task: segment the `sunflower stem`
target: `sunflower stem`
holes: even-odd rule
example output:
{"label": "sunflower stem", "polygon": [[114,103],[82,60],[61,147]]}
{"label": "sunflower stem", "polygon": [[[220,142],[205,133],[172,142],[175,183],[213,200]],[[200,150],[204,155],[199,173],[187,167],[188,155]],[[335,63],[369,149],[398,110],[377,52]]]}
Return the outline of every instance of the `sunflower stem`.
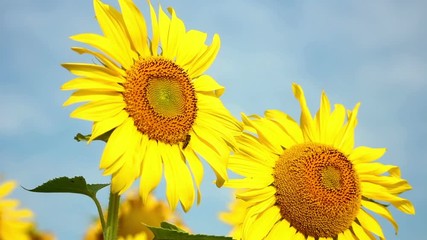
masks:
{"label": "sunflower stem", "polygon": [[108,212],[106,228],[104,230],[104,239],[107,240],[115,240],[117,239],[118,227],[118,213],[120,201],[120,195],[117,193],[113,193],[110,188],[110,195],[109,199]]}

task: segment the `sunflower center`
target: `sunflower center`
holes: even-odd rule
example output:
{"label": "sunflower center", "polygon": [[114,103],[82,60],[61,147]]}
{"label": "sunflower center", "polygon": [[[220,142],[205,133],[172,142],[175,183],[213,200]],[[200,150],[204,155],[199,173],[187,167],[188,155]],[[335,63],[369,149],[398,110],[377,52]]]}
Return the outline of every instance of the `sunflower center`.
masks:
{"label": "sunflower center", "polygon": [[157,79],[157,80],[150,82],[147,88],[147,96],[149,103],[153,108],[154,111],[161,115],[169,117],[173,117],[182,114],[184,109],[183,108],[185,100],[181,91],[180,84],[175,81],[171,81],[168,79]]}
{"label": "sunflower center", "polygon": [[336,168],[332,166],[327,166],[321,170],[322,182],[322,183],[326,188],[333,189],[339,189],[341,185],[341,175],[339,169]]}
{"label": "sunflower center", "polygon": [[127,72],[126,81],[124,85],[125,90],[123,94],[126,105],[126,110],[133,119],[135,125],[140,132],[147,135],[150,139],[159,141],[170,144],[176,144],[180,142],[184,142],[195,121],[197,112],[197,102],[195,90],[187,73],[179,66],[172,61],[161,57],[152,57],[145,59],[139,59]]}
{"label": "sunflower center", "polygon": [[306,143],[296,145],[284,151],[277,161],[274,172],[274,185],[276,188],[276,205],[280,208],[280,212],[283,218],[290,222],[291,225],[306,236],[311,236],[315,238],[326,237],[337,237],[338,234],[350,228],[352,223],[356,217],[361,204],[361,191],[358,177],[351,162],[347,159],[345,155],[336,149],[326,145],[314,143]]}

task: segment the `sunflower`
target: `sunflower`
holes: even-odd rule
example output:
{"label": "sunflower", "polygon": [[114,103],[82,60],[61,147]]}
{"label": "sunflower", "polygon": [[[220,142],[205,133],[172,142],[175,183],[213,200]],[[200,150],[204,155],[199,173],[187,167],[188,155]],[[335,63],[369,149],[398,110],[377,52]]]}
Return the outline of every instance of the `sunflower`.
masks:
{"label": "sunflower", "polygon": [[89,142],[101,136],[110,134],[100,162],[100,168],[104,170],[104,175],[112,175],[112,191],[121,194],[127,190],[136,179],[140,178],[140,192],[145,200],[150,192],[158,186],[164,171],[167,198],[172,209],[180,202],[186,212],[190,209],[195,199],[195,184],[197,188],[197,202],[200,202],[200,186],[203,176],[203,166],[199,157],[204,158],[216,174],[217,179],[216,184],[220,187],[227,178],[226,163],[235,135],[241,131],[241,127],[224,106],[219,98],[225,89],[208,75],[204,74],[217,55],[220,45],[220,37],[215,34],[210,45],[206,45],[207,34],[196,30],[186,31],[184,24],[172,8],[168,8],[171,18],[159,7],[158,16],[149,1],[152,35],[148,37],[147,28],[144,17],[131,0],[119,0],[121,12],[98,0],[94,0],[95,14],[104,35],[88,33],[72,36],[73,40],[87,44],[98,51],[79,47],[71,48],[79,54],[90,54],[101,63],[67,63],[62,65],[78,77],[64,84],[61,90],[76,90],[63,105],[86,102],[71,113],[71,117],[93,121],[92,133]]}
{"label": "sunflower", "polygon": [[0,239],[28,240],[31,239],[28,234],[32,226],[30,220],[33,216],[33,214],[30,210],[26,209],[16,209],[20,203],[18,200],[12,199],[6,199],[5,197],[11,193],[16,186],[16,182],[12,181],[6,181],[0,185]]}
{"label": "sunflower", "polygon": [[230,179],[224,186],[245,190],[235,195],[246,202],[247,207],[241,227],[243,239],[340,239],[355,240],[376,239],[375,235],[385,240],[382,228],[372,213],[378,214],[391,222],[397,234],[398,226],[388,208],[390,204],[406,214],[414,214],[415,210],[410,201],[398,195],[412,188],[407,181],[400,177],[400,169],[396,166],[374,162],[386,152],[385,148],[373,148],[362,146],[354,147],[354,132],[357,122],[359,103],[351,110],[346,110],[343,105],[336,104],[333,112],[326,94],[322,92],[320,108],[314,118],[310,113],[302,88],[298,84],[293,84],[293,91],[300,104],[302,112],[300,124],[284,113],[277,110],[267,110],[264,117],[242,115],[245,131],[237,140],[237,149],[235,154],[229,159],[229,168],[234,172],[246,178],[240,179]]}
{"label": "sunflower", "polygon": [[[149,195],[146,203],[144,204],[140,196],[134,192],[130,192],[126,197],[125,201],[120,205],[119,212],[119,221],[118,240],[150,240],[154,238],[153,233],[145,225],[160,227],[161,222],[167,221],[175,225],[184,230],[189,231],[179,216],[167,206],[164,202],[157,199],[152,195]],[[89,228],[85,236],[84,240],[102,240],[102,229],[99,220]]]}

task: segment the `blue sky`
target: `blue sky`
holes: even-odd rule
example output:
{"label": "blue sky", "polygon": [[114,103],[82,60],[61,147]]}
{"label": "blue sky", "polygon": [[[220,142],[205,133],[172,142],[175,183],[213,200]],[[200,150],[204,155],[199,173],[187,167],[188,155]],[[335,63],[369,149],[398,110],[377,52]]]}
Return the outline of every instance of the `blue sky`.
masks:
{"label": "blue sky", "polygon": [[[291,90],[291,82],[302,84],[312,110],[317,109],[321,90],[326,91],[332,103],[343,103],[350,109],[360,100],[359,124],[356,130],[356,145],[388,148],[386,155],[380,160],[384,163],[400,165],[404,179],[408,179],[414,189],[402,195],[414,203],[417,212],[414,217],[392,210],[400,228],[399,235],[395,236],[391,224],[381,221],[388,239],[420,239],[425,236],[423,227],[427,221],[427,189],[425,185],[427,170],[426,136],[427,132],[427,27],[427,1],[417,1],[283,1],[276,0],[264,1],[222,0],[214,1],[161,1],[162,7],[173,6],[184,21],[188,29],[198,29],[212,34],[219,33],[222,43],[220,53],[208,73],[227,88],[222,100],[237,118],[241,112],[261,114],[267,109],[282,109],[298,119],[300,110]],[[60,86],[73,77],[59,64],[74,61],[81,62],[89,59],[73,53],[69,47],[80,45],[67,38],[74,34],[86,32],[100,32],[90,0],[57,1],[53,0],[2,0],[0,11],[1,36],[0,41],[0,176],[4,179],[15,179],[24,186],[31,188],[53,177],[83,175],[91,182],[108,182],[108,177],[102,177],[98,165],[103,146],[102,142],[89,145],[72,140],[76,132],[90,132],[90,123],[67,117],[74,107],[62,108],[62,104],[71,93],[59,91]],[[81,239],[96,211],[95,207],[88,197],[68,194],[36,194],[17,189],[12,196],[22,200],[22,205],[34,210],[39,228],[54,232],[58,238],[68,240]],[[217,212],[225,210],[231,197],[229,190],[216,188],[212,182],[214,176],[210,172],[205,175],[202,203],[183,216],[187,224],[197,233],[226,234],[230,229],[217,219]],[[148,8],[144,0],[135,0],[145,14]],[[107,197],[107,190],[98,194],[105,206]],[[157,193],[162,197],[164,189],[159,189]],[[116,6],[116,1],[106,1]]]}

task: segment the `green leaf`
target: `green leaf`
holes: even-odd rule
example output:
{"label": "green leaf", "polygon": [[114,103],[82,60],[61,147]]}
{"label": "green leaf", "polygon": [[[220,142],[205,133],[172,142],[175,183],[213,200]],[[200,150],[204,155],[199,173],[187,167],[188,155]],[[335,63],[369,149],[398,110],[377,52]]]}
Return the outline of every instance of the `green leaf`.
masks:
{"label": "green leaf", "polygon": [[[74,139],[79,142],[82,141],[86,142],[90,140],[91,134],[84,135],[78,132],[74,138]],[[107,142],[111,134],[114,130],[114,129],[111,130],[95,138],[94,140],[98,140],[102,141]]]}
{"label": "green leaf", "polygon": [[166,222],[162,222],[160,228],[157,227],[147,226],[153,233],[155,235],[154,240],[174,240],[178,239],[183,240],[232,240],[232,237],[217,236],[198,234],[190,234],[177,227],[176,226]]}
{"label": "green leaf", "polygon": [[97,192],[101,189],[109,185],[110,184],[87,184],[85,179],[81,176],[77,176],[73,178],[61,177],[50,180],[37,187],[33,189],[29,189],[23,188],[31,192],[50,193],[76,193],[86,195],[92,198],[94,198]]}

